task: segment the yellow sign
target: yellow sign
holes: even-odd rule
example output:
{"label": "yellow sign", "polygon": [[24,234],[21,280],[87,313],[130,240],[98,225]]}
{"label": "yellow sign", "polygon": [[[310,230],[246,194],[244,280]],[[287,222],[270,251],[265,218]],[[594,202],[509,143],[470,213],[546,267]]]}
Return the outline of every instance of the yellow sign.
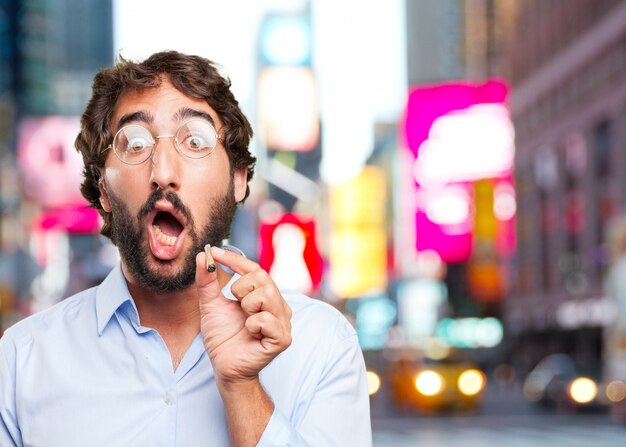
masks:
{"label": "yellow sign", "polygon": [[352,298],[376,292],[385,289],[387,282],[387,237],[385,225],[386,199],[385,177],[383,171],[373,166],[367,166],[359,175],[345,183],[333,186],[330,190],[330,198],[332,226],[330,240],[330,270],[331,288],[335,294],[343,298]]}

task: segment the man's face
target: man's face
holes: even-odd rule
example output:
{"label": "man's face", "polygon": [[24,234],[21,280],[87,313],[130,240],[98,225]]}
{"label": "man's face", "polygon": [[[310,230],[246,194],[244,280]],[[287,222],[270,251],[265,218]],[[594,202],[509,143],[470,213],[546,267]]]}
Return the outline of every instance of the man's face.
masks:
{"label": "man's face", "polygon": [[[244,198],[247,180],[245,169],[237,170],[231,175],[228,157],[220,142],[208,157],[200,159],[187,158],[176,151],[172,138],[160,138],[152,157],[140,165],[127,165],[120,161],[112,151],[108,154],[100,187],[102,205],[105,211],[112,213],[112,238],[119,248],[126,277],[131,282],[148,289],[166,291],[180,290],[192,284],[195,274],[195,255],[208,243],[216,246],[228,234],[236,203]],[[221,133],[221,123],[216,113],[205,101],[187,97],[165,81],[159,88],[123,94],[118,101],[112,121],[113,133],[126,124],[141,124],[155,136],[175,134],[182,123],[202,115]]]}
{"label": "man's face", "polygon": [[[205,244],[218,245],[229,235],[231,223],[236,210],[233,188],[229,188],[227,193],[214,201],[211,205],[208,222],[201,228],[197,228],[189,210],[174,192],[163,193],[161,189],[155,190],[135,217],[123,201],[112,193],[109,193],[109,199],[112,207],[111,238],[118,248],[127,270],[140,286],[150,290],[161,291],[175,291],[185,289],[193,283],[195,276],[195,255],[204,249]],[[164,274],[163,270],[168,268],[171,261],[155,259],[158,268],[153,268],[150,263],[151,250],[143,224],[154,209],[155,204],[162,199],[170,201],[176,211],[185,217],[192,249],[187,251],[181,268],[177,271],[170,270],[170,274]]]}

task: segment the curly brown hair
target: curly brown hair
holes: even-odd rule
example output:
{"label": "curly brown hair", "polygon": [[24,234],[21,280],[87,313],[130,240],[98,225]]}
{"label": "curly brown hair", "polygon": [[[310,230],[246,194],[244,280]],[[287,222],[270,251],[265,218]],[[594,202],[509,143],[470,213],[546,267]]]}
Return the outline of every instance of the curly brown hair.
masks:
{"label": "curly brown hair", "polygon": [[[84,165],[83,175],[84,179],[81,185],[81,193],[100,214],[105,221],[100,233],[110,238],[110,215],[102,209],[98,185],[113,136],[111,121],[117,102],[121,95],[129,91],[139,91],[159,87],[165,78],[177,89],[189,97],[203,99],[214,109],[222,121],[223,143],[230,160],[231,173],[240,168],[247,168],[249,182],[253,176],[256,158],[250,154],[248,147],[253,133],[251,126],[230,89],[231,85],[230,79],[220,73],[217,65],[208,59],[197,56],[184,54],[174,51],[166,51],[153,54],[142,62],[129,61],[121,57],[113,67],[104,68],[95,75],[92,86],[92,95],[81,118],[81,129],[75,141],[75,148],[82,154]],[[248,185],[244,199],[248,197],[250,191]]]}

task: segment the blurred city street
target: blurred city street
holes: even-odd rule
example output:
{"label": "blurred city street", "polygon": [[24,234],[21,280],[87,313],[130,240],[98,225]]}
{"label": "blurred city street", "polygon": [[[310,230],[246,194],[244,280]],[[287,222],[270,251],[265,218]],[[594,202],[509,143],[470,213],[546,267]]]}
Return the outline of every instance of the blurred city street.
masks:
{"label": "blurred city street", "polygon": [[447,447],[585,447],[592,445],[604,447],[622,447],[626,438],[626,426],[613,423],[606,412],[590,412],[578,414],[572,413],[568,414],[534,408],[522,397],[521,389],[489,389],[485,397],[484,407],[474,415],[428,415],[390,410],[382,400],[373,399],[372,417],[375,447],[405,447],[414,446]]}
{"label": "blurred city street", "polygon": [[[248,149],[255,159],[247,197],[236,204],[230,234],[221,243],[237,247],[266,271],[278,288],[325,302],[342,313],[356,331],[367,368],[375,446],[524,447],[626,446],[626,211],[626,0],[295,0],[235,1],[157,0],[1,0],[0,5],[0,335],[17,322],[98,284],[121,262],[118,248],[101,232],[107,212],[97,206],[104,188],[99,180],[89,201],[80,189],[107,169],[83,160],[75,146],[95,73],[119,60],[141,60],[156,51],[170,49],[209,58],[223,71],[254,133]],[[100,156],[113,159],[120,145],[111,111],[98,131]],[[195,163],[212,158],[187,157],[164,139],[159,150]],[[232,147],[217,128],[206,133],[221,144],[233,163]],[[142,129],[155,143],[179,132]],[[155,168],[155,156],[135,165]],[[183,233],[174,222],[173,241]]]}

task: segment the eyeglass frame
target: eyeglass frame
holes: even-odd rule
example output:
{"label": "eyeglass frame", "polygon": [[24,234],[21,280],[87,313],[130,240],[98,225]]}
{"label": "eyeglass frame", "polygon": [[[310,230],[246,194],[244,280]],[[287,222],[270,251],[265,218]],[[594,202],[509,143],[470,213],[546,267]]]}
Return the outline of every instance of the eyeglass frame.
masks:
{"label": "eyeglass frame", "polygon": [[[218,144],[223,144],[223,138],[212,123],[207,120],[198,118],[193,118],[184,122],[179,126],[174,134],[155,135],[147,128],[140,124],[128,124],[121,127],[115,134],[111,143],[107,147],[108,150],[113,150],[114,154],[122,163],[135,166],[137,165],[141,165],[154,156],[158,143],[161,138],[172,138],[174,143],[174,147],[179,154],[190,159],[195,160],[203,159],[212,154]],[[146,130],[153,140],[152,148],[149,155],[143,160],[137,163],[130,163],[122,159],[122,158],[117,152],[114,146],[114,143],[119,134],[126,128],[132,126],[136,126]],[[177,135],[180,130],[189,123],[195,121],[199,121],[209,125],[215,134],[216,138],[216,143],[207,154],[205,154],[199,157],[192,157],[183,152],[179,147],[179,142],[177,139]]]}

